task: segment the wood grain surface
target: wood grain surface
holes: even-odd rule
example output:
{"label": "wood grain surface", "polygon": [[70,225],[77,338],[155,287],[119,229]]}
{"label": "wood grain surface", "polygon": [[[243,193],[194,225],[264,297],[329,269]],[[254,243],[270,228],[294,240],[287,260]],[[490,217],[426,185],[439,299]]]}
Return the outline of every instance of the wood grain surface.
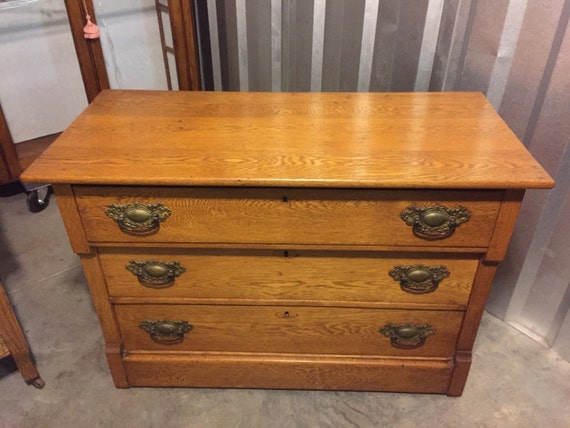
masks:
{"label": "wood grain surface", "polygon": [[22,180],[32,182],[109,184],[249,186],[451,188],[548,188],[553,186],[553,180],[532,157],[481,93],[251,93],[106,90],[102,92],[95,100],[22,176]]}
{"label": "wood grain surface", "polygon": [[[119,325],[124,338],[127,352],[144,350],[151,351],[208,351],[263,352],[394,356],[451,357],[455,350],[455,344],[463,316],[463,312],[443,311],[429,311],[383,310],[352,308],[336,308],[281,306],[149,305],[116,305],[115,309]],[[388,323],[397,324],[402,323],[431,324],[437,332],[427,338],[423,346],[413,349],[403,349],[391,346],[389,338],[380,333],[380,329]],[[193,326],[182,343],[171,345],[155,343],[139,325],[143,320],[166,320],[185,320]]]}
{"label": "wood grain surface", "polygon": [[[144,242],[148,243],[169,242],[208,243],[307,244],[388,245],[446,247],[453,246],[486,247],[491,238],[503,191],[423,191],[401,190],[238,188],[106,187],[74,186],[74,192],[89,241],[98,243],[113,242]],[[463,206],[470,212],[471,219],[458,227],[453,235],[446,239],[428,240],[417,237],[401,217],[401,212],[411,206],[432,206],[438,204],[452,208]],[[104,214],[107,208],[112,203],[125,204],[134,202],[149,203],[160,202],[173,212],[161,225],[158,232],[146,235],[134,235],[121,232],[117,224]]]}
{"label": "wood grain surface", "polygon": [[314,389],[360,391],[381,391],[429,393],[446,393],[453,364],[451,360],[440,359],[378,358],[364,358],[329,356],[312,356],[273,354],[238,354],[209,352],[180,355],[172,354],[129,354],[125,356],[124,363],[132,386],[253,388]]}
{"label": "wood grain surface", "polygon": [[[157,299],[171,298],[170,302],[182,299],[192,299],[196,302],[216,302],[230,304],[239,301],[251,304],[285,302],[318,305],[359,304],[367,307],[402,305],[419,308],[423,307],[457,309],[465,309],[470,293],[478,262],[476,257],[465,255],[432,257],[428,254],[418,255],[346,251],[207,250],[164,250],[148,249],[144,250],[99,248],[99,256],[111,297],[134,297],[145,298],[147,302]],[[451,275],[442,281],[434,292],[423,294],[412,294],[401,289],[400,283],[389,276],[389,271],[398,265],[446,266]],[[157,260],[167,263],[178,261],[186,270],[169,288],[156,289],[141,285],[136,276],[124,267],[132,260],[139,261]]]}

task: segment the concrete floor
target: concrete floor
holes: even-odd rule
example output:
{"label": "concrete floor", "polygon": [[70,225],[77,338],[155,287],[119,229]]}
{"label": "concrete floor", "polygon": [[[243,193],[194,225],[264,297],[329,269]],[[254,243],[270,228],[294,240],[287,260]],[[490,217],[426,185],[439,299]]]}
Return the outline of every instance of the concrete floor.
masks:
{"label": "concrete floor", "polygon": [[460,398],[431,395],[307,391],[139,388],[120,390],[113,387],[104,355],[102,336],[77,256],[72,253],[54,200],[44,212],[33,214],[27,211],[24,194],[0,199],[0,275],[25,332],[46,386],[41,391],[25,384],[18,372],[7,373],[0,380],[0,427],[354,427],[396,426],[401,427],[570,427],[570,364],[551,351],[488,314],[484,316],[474,353],[475,357],[464,395]]}

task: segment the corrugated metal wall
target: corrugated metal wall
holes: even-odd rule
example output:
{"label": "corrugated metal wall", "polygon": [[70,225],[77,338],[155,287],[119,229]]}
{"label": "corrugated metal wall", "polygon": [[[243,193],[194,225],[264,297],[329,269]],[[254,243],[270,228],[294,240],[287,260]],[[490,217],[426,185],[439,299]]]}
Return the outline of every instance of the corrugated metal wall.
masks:
{"label": "corrugated metal wall", "polygon": [[567,30],[570,11],[570,0],[313,0],[197,0],[197,9],[207,8],[208,22],[202,24],[201,46],[211,52],[211,73],[204,77],[207,89],[224,90],[275,91],[402,91],[480,90],[485,94],[518,136],[558,182],[554,191],[528,191],[507,257],[499,271],[486,309],[553,348],[570,361],[570,229],[565,222],[570,216],[570,152],[567,148],[570,136],[570,34]]}

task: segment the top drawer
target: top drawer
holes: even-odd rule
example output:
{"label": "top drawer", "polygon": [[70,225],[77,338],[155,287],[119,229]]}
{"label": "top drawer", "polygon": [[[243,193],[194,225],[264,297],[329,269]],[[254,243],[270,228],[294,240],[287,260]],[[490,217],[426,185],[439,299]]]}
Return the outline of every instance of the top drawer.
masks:
{"label": "top drawer", "polygon": [[[74,191],[88,240],[92,242],[130,242],[156,243],[161,242],[235,244],[241,243],[258,244],[373,245],[486,247],[490,240],[498,212],[502,195],[501,191],[424,191],[402,190],[251,188],[200,188],[75,186]],[[463,222],[456,210],[460,207],[464,207],[470,219]],[[152,207],[160,204],[167,209],[159,209],[157,218],[153,218]]]}

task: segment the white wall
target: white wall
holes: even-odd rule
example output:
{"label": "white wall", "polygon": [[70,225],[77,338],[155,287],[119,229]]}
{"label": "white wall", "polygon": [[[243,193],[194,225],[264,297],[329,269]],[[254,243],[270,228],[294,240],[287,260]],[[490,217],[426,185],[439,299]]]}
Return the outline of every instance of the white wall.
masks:
{"label": "white wall", "polygon": [[[16,143],[63,131],[87,105],[85,94],[64,4],[62,0],[23,1],[18,7],[5,8],[9,3],[0,5],[0,99],[13,139]],[[94,2],[111,89],[168,89],[163,61],[154,0],[98,0]]]}
{"label": "white wall", "polygon": [[111,89],[167,89],[167,82],[163,62],[161,45],[154,0],[96,0],[94,3],[98,26],[101,32],[101,42]]}
{"label": "white wall", "polygon": [[0,8],[0,100],[14,141],[19,142],[62,131],[87,104],[86,98],[63,0],[43,0],[12,8]]}

